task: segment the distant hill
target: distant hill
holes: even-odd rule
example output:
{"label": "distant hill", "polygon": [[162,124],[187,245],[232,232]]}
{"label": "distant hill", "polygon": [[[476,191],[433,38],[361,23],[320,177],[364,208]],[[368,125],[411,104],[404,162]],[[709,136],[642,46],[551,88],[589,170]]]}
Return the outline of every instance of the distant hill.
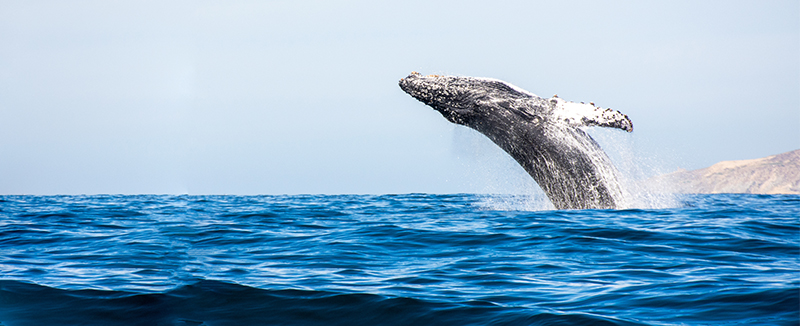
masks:
{"label": "distant hill", "polygon": [[800,149],[793,151],[757,159],[733,161],[723,161],[706,168],[691,171],[681,170],[654,178],[652,184],[657,184],[661,190],[682,193],[740,193],[763,194],[800,194]]}

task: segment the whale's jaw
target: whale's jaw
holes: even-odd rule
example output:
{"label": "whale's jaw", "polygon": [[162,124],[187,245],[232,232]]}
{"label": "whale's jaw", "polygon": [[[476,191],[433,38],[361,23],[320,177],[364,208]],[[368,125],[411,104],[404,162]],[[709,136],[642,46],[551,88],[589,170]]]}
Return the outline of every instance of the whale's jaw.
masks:
{"label": "whale's jaw", "polygon": [[399,81],[400,88],[413,97],[437,110],[449,121],[475,129],[489,138],[515,159],[533,178],[545,192],[557,209],[605,209],[622,207],[624,200],[614,167],[606,155],[595,141],[578,127],[587,126],[602,126],[632,131],[632,124],[626,115],[619,112],[581,103],[566,102],[556,97],[545,99],[499,80],[486,78],[429,75],[424,76],[415,72]]}

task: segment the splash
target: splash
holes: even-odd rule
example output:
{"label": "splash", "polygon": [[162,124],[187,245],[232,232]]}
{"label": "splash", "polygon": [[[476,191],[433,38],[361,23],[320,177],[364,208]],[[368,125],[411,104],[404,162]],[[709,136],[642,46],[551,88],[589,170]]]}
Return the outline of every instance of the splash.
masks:
{"label": "splash", "polygon": [[480,196],[477,206],[484,210],[499,211],[548,211],[555,210],[555,208],[551,201],[547,198],[543,192],[528,194],[521,195],[519,194],[489,194]]}
{"label": "splash", "polygon": [[[636,139],[633,135],[599,127],[589,127],[579,131],[585,132],[593,138],[562,136],[560,140],[570,146],[586,152],[597,167],[597,174],[609,187],[618,205],[617,209],[651,209],[674,208],[682,206],[679,196],[669,191],[671,185],[660,183],[655,185],[652,176],[664,174],[666,169],[660,165],[664,158],[654,154],[645,154],[636,149]],[[555,210],[554,206],[541,189],[510,156],[498,148],[485,137],[470,129],[455,127],[454,131],[453,148],[457,157],[472,175],[472,189],[480,195],[479,208],[487,210],[512,211],[540,211]]]}
{"label": "splash", "polygon": [[621,192],[620,209],[649,209],[672,208],[681,206],[678,196],[671,191],[672,186],[663,182],[656,184],[651,177],[666,173],[662,163],[664,159],[660,154],[646,154],[636,148],[636,141],[633,135],[616,132],[602,128],[590,127],[585,130],[595,139],[603,150],[603,154],[614,164],[610,166],[611,171],[604,170],[603,176],[615,179]]}
{"label": "splash", "polygon": [[[679,198],[670,191],[670,185],[654,184],[652,176],[664,174],[665,169],[659,166],[663,159],[657,155],[647,155],[636,149],[634,135],[598,127],[591,127],[581,130],[593,137],[587,141],[580,141],[586,137],[562,137],[562,141],[589,153],[592,160],[598,167],[598,176],[612,186],[615,201],[619,203],[618,209],[649,209],[672,208],[681,206]],[[452,155],[470,175],[466,188],[480,196],[479,208],[487,210],[512,211],[540,211],[555,210],[554,206],[539,186],[512,157],[500,149],[486,137],[472,129],[454,126],[451,145]],[[594,140],[600,146],[593,145]]]}

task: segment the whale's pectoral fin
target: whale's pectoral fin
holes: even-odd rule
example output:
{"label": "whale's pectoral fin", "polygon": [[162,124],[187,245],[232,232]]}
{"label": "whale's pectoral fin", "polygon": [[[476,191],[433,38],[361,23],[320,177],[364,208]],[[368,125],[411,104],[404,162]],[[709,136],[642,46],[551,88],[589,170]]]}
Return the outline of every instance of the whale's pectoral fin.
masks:
{"label": "whale's pectoral fin", "polygon": [[603,110],[596,115],[581,117],[581,123],[586,126],[595,126],[615,128],[621,129],[629,132],[633,131],[632,121],[628,117],[628,116],[616,110],[608,109],[602,109],[598,108],[598,111]]}
{"label": "whale's pectoral fin", "polygon": [[584,126],[595,126],[616,128],[631,132],[633,131],[632,121],[627,116],[618,111],[607,108],[596,107],[593,103],[589,104],[570,102],[565,101],[556,97],[549,99],[555,105],[554,112],[553,112],[557,119],[561,120],[573,125]]}

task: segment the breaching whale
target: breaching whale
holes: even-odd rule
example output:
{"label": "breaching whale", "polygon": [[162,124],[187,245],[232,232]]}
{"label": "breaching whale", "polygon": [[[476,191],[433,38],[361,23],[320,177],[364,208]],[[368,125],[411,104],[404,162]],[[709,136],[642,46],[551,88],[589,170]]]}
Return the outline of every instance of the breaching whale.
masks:
{"label": "breaching whale", "polygon": [[630,118],[618,111],[596,107],[593,103],[587,104],[564,101],[556,96],[548,99],[537,96],[513,85],[496,79],[469,77],[432,75],[424,76],[416,72],[398,81],[400,88],[413,97],[441,113],[448,121],[475,129],[486,136],[514,158],[532,177],[540,186],[557,209],[611,209],[620,207],[623,203],[623,194],[617,178],[617,172],[610,160],[597,143],[579,127],[594,126],[617,128],[632,133],[633,127]]}

